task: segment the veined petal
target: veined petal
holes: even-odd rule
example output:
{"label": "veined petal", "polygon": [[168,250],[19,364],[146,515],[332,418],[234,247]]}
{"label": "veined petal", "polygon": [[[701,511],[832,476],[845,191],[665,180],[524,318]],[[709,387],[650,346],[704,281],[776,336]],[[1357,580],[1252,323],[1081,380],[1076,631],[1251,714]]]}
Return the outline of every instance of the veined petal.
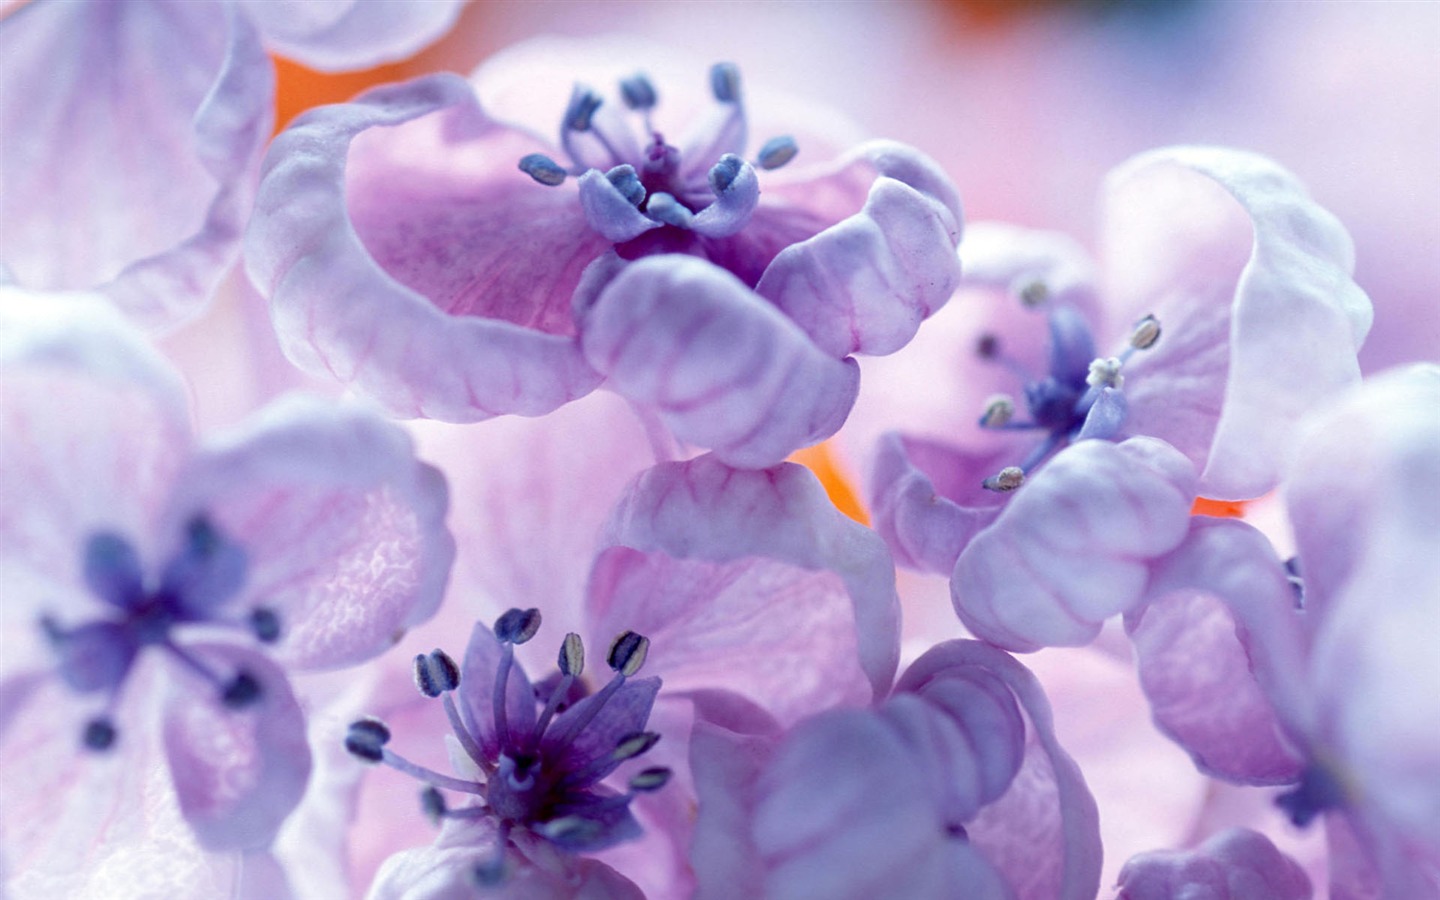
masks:
{"label": "veined petal", "polygon": [[134,321],[150,329],[170,328],[198,312],[233,259],[253,194],[254,171],[272,127],[274,74],[252,25],[231,7],[217,3],[29,3],[0,22],[0,49],[4,80],[15,87],[0,98],[0,130],[5,136],[5,164],[0,170],[0,219],[6,223],[0,257],[19,283],[46,289],[97,288],[111,297]]}
{"label": "veined petal", "polygon": [[[595,702],[595,695],[584,698],[555,718],[552,729],[547,729],[547,740],[542,742],[549,760],[557,760],[565,772],[583,771],[611,753],[623,738],[644,731],[661,684],[660,678],[648,677],[628,681],[611,695],[601,711],[560,753],[552,749],[554,735],[565,733],[567,720],[584,717],[586,708]],[[591,786],[614,770],[616,763],[606,768],[594,770],[593,777],[579,787]]]}
{"label": "veined petal", "polygon": [[711,449],[731,464],[754,467],[776,464],[794,450],[826,438],[841,426],[858,390],[858,369],[852,361],[835,359],[815,347],[801,330],[724,269],[690,256],[664,255],[642,259],[625,268],[601,290],[583,319],[581,345],[590,364],[608,376],[611,387],[632,400],[655,408],[669,429],[680,439]]}
{"label": "veined petal", "polygon": [[360,662],[390,646],[402,631],[430,617],[440,602],[454,553],[454,542],[445,527],[447,493],[440,472],[416,460],[409,437],[394,425],[366,411],[293,396],[277,402],[197,456],[185,475],[169,511],[177,531],[198,512],[246,553],[246,580],[232,607],[264,606],[278,613],[282,630],[276,657],[302,668],[325,668]]}
{"label": "veined petal", "polygon": [[1176,897],[1203,896],[1220,900],[1310,900],[1313,888],[1303,870],[1291,859],[1279,851],[1263,834],[1247,829],[1230,829],[1214,836],[1193,851],[1156,851],[1135,856],[1125,864],[1118,883],[1120,900],[1169,900]]}
{"label": "veined petal", "polygon": [[242,0],[241,7],[260,29],[269,47],[316,70],[332,72],[369,68],[408,57],[447,33],[463,7],[463,0],[330,0],[321,4],[308,0]]}
{"label": "veined petal", "polygon": [[597,235],[592,247],[579,207],[561,188],[540,187],[512,166],[537,140],[492,122],[479,108],[468,84],[455,76],[439,75],[373,90],[355,102],[312,111],[276,139],[267,160],[245,248],[249,276],[270,303],[284,351],[301,369],[355,386],[398,414],[469,422],[504,413],[542,414],[593,389],[601,378],[585,364],[570,334],[569,301],[583,269],[603,248]]}
{"label": "veined petal", "polygon": [[258,700],[241,710],[227,710],[216,701],[214,685],[182,667],[173,667],[177,683],[167,698],[163,729],[165,750],[183,814],[203,846],[211,850],[256,849],[266,846],[304,793],[312,764],[303,715],[281,670],[260,655],[230,645],[204,644],[187,646],[187,651],[227,672],[246,672],[260,685]]}
{"label": "veined petal", "polygon": [[1043,646],[1079,646],[1095,638],[1103,620],[1136,607],[1146,597],[1147,561],[1168,553],[1185,538],[1194,491],[1194,471],[1188,460],[1160,441],[1134,437],[1120,445],[1102,441],[1084,441],[1064,449],[1012,496],[997,519],[962,550],[951,579],[952,599],[959,617],[975,635],[1010,650],[1031,651]]}
{"label": "veined petal", "polygon": [[[1290,174],[1263,157],[1220,148],[1180,147],[1143,154],[1110,175],[1106,220],[1107,272],[1116,280],[1110,286],[1118,321],[1125,323],[1153,311],[1173,334],[1167,315],[1189,306],[1210,309],[1229,325],[1212,329],[1215,340],[1229,339],[1227,365],[1210,365],[1208,380],[1180,377],[1171,384],[1174,391],[1200,390],[1213,399],[1217,384],[1223,384],[1223,404],[1206,401],[1217,421],[1200,485],[1205,497],[1252,498],[1274,486],[1299,418],[1336,390],[1359,380],[1356,351],[1371,326],[1371,302],[1351,278],[1354,263],[1352,242],[1335,217],[1312,201]],[[1164,338],[1153,355],[1136,360],[1152,381],[1166,369]],[[1145,431],[1137,399],[1135,429]]]}
{"label": "veined petal", "polygon": [[[464,723],[491,759],[498,757],[503,743],[497,729],[494,696],[503,647],[491,630],[481,623],[475,623],[462,665],[458,704]],[[513,733],[528,733],[536,723],[536,705],[534,689],[522,667],[513,661],[506,678],[505,713],[508,728]]]}
{"label": "veined petal", "polygon": [[[660,552],[677,559],[720,563],[773,561],[793,569],[839,575],[848,594],[849,617],[857,631],[858,659],[876,696],[882,696],[892,679],[898,657],[898,605],[890,556],[874,533],[850,520],[831,505],[820,483],[807,469],[791,463],[760,471],[732,469],[711,455],[686,462],[659,465],[644,473],[617,507],[602,539],[602,546],[627,546],[643,552]],[[633,608],[602,593],[592,596],[592,602],[605,604],[591,614],[624,627]],[[676,616],[697,614],[678,605],[657,603],[648,609],[640,603],[632,611],[675,627],[683,621]],[[708,576],[744,572],[717,567],[695,567]],[[752,608],[750,601],[732,597],[733,611],[738,614]],[[722,634],[717,634],[702,639],[723,647]],[[763,621],[750,620],[749,628],[768,629]],[[656,640],[652,652],[665,653],[664,643]],[[826,617],[838,614],[833,604],[827,604]]]}

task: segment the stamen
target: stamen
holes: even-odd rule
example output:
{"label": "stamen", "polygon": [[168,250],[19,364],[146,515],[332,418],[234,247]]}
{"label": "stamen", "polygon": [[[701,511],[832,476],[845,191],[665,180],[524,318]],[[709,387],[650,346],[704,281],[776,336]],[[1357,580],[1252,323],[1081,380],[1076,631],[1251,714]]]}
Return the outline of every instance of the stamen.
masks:
{"label": "stamen", "polygon": [[263,695],[263,689],[259,682],[248,672],[241,670],[234,677],[224,688],[221,695],[222,704],[231,709],[238,710],[250,706],[257,702]]}
{"label": "stamen", "polygon": [[247,621],[251,630],[259,641],[268,644],[276,643],[281,635],[281,625],[279,615],[273,610],[266,607],[257,607],[251,611]]}
{"label": "stamen", "polygon": [[569,773],[559,782],[563,785],[578,786],[590,784],[602,777],[621,762],[640,756],[649,751],[660,739],[660,734],[653,732],[638,732],[623,736],[609,755],[598,758],[585,767]]}
{"label": "stamen", "polygon": [[1121,373],[1122,361],[1115,357],[1094,359],[1089,365],[1086,382],[1091,388],[1098,389],[1105,387],[1119,389],[1123,387],[1124,377]]}
{"label": "stamen", "polygon": [[994,359],[999,356],[1000,348],[1000,343],[999,339],[995,334],[987,333],[982,335],[977,339],[975,351],[978,356],[983,359]]}
{"label": "stamen", "polygon": [[632,777],[627,785],[634,792],[643,793],[656,791],[668,783],[673,773],[668,767],[648,767]]}
{"label": "stamen", "polygon": [[689,228],[694,215],[668,192],[657,192],[650,195],[645,211],[650,218],[668,225],[683,228]]}
{"label": "stamen", "polygon": [[[579,635],[572,632],[565,635],[557,661],[557,665],[563,675],[577,677],[583,673],[585,659],[583,643]],[[563,693],[563,689],[556,694]]]}
{"label": "stamen", "polygon": [[565,700],[575,679],[584,671],[584,649],[580,636],[573,632],[566,635],[557,659],[557,664],[562,676],[560,683],[550,694],[526,745],[532,751],[537,746],[547,727],[560,706]]}
{"label": "stamen", "polygon": [[658,97],[653,84],[644,73],[637,73],[620,81],[620,88],[623,101],[628,108],[635,111],[647,111],[657,104]]}
{"label": "stamen", "polygon": [[446,692],[455,690],[459,685],[460,671],[455,661],[442,651],[437,648],[428,655],[421,654],[416,656],[414,662],[414,677],[417,688],[425,696],[431,698],[437,697]]}
{"label": "stamen", "polygon": [[798,146],[793,137],[787,135],[773,138],[766,142],[758,152],[756,162],[763,170],[774,170],[784,166],[798,154]]}
{"label": "stamen", "polygon": [[547,186],[557,186],[564,182],[568,174],[565,169],[548,156],[538,153],[530,153],[520,159],[518,166],[519,170],[528,175],[538,183]]}
{"label": "stamen", "polygon": [[1157,342],[1161,334],[1161,328],[1157,318],[1153,315],[1147,315],[1136,323],[1129,340],[1129,345],[1133,348],[1139,350],[1149,349]]}
{"label": "stamen", "polygon": [[563,127],[567,130],[583,132],[591,128],[593,115],[603,101],[601,97],[592,90],[576,84],[564,116]]}
{"label": "stamen", "polygon": [[983,413],[979,423],[982,428],[1002,428],[1012,420],[1015,410],[1014,400],[1007,395],[995,395],[988,399]]}
{"label": "stamen", "polygon": [[995,475],[985,479],[981,484],[985,489],[998,492],[1009,492],[1019,488],[1025,482],[1025,471],[1019,467],[1011,466],[1003,469]]}
{"label": "stamen", "polygon": [[532,608],[524,610],[513,608],[508,610],[497,619],[494,630],[497,639],[503,643],[519,645],[527,642],[538,632],[542,618],[538,609]]}
{"label": "stamen", "polygon": [[102,716],[91,719],[86,723],[82,732],[82,743],[86,750],[98,752],[108,751],[115,743],[117,736],[117,730],[108,717]]}
{"label": "stamen", "polygon": [[374,764],[382,762],[384,757],[384,747],[392,737],[387,726],[378,719],[368,717],[352,723],[348,728],[344,741],[345,750],[365,762]]}
{"label": "stamen", "polygon": [[710,81],[712,93],[719,102],[726,103],[737,103],[740,98],[740,74],[737,66],[732,63],[717,63],[710,69]]}
{"label": "stamen", "polygon": [[1275,800],[1276,805],[1286,812],[1296,827],[1305,827],[1323,812],[1343,806],[1345,802],[1344,790],[1338,781],[1323,767],[1312,764],[1305,769],[1298,784],[1290,790],[1277,796]]}
{"label": "stamen", "polygon": [[1040,307],[1050,299],[1050,289],[1044,281],[1039,279],[1029,279],[1011,287],[1014,293],[1026,308],[1033,309]]}
{"label": "stamen", "polygon": [[599,823],[577,814],[559,817],[548,822],[539,823],[531,828],[538,834],[554,843],[563,846],[569,845],[573,846],[588,843],[599,836],[601,827]]}
{"label": "stamen", "polygon": [[1305,589],[1298,557],[1291,557],[1284,562],[1287,578],[1294,594],[1294,602],[1297,609],[1305,609]]}
{"label": "stamen", "polygon": [[635,632],[626,630],[614,639],[607,654],[607,663],[609,667],[625,676],[634,676],[644,664],[648,652],[649,639]]}
{"label": "stamen", "polygon": [[470,732],[464,723],[450,693],[446,693],[442,698],[442,703],[453,732],[470,758],[489,772],[490,768],[484,752],[479,743]]}
{"label": "stamen", "polygon": [[710,170],[708,176],[709,184],[717,197],[726,191],[743,169],[744,161],[734,154],[726,153],[719,160]]}
{"label": "stamen", "polygon": [[641,180],[633,167],[628,164],[622,164],[607,171],[606,177],[626,201],[637,207],[645,200],[647,193]]}
{"label": "stamen", "polygon": [[423,812],[433,825],[438,826],[441,820],[447,816],[448,808],[444,795],[434,786],[427,786],[420,794],[421,808]]}

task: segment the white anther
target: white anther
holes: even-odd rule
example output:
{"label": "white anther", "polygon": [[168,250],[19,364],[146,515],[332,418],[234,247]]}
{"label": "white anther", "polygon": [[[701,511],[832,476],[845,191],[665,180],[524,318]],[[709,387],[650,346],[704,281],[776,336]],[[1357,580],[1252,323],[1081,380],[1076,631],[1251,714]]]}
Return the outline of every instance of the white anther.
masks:
{"label": "white anther", "polygon": [[1014,400],[1009,396],[1002,394],[992,395],[988,400],[980,421],[981,426],[987,428],[1001,428],[1012,420],[1015,410]]}
{"label": "white anther", "polygon": [[1121,373],[1122,365],[1121,359],[1114,357],[1094,359],[1089,365],[1089,369],[1086,381],[1088,385],[1094,388],[1110,387],[1118,389],[1123,387],[1124,378]]}
{"label": "white anther", "polygon": [[1025,473],[1020,467],[1011,466],[1003,469],[994,476],[985,480],[983,486],[987,489],[1002,492],[1010,492],[1020,487],[1025,482]]}
{"label": "white anther", "polygon": [[1152,315],[1148,315],[1135,324],[1129,342],[1131,347],[1141,350],[1147,349],[1154,345],[1161,335],[1161,328],[1157,318]]}

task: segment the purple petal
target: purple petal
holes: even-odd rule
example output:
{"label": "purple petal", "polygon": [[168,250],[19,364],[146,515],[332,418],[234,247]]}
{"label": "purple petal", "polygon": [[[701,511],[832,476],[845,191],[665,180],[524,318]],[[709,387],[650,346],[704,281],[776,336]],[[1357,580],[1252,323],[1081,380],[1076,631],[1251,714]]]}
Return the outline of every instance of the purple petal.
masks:
{"label": "purple petal", "polygon": [[608,376],[611,387],[634,402],[653,407],[678,438],[712,450],[732,464],[753,467],[776,464],[792,451],[830,436],[841,426],[858,390],[858,369],[852,361],[833,359],[814,346],[802,331],[725,270],[690,256],[667,255],[645,258],[624,268],[600,293],[583,322],[581,342],[587,361]]}
{"label": "purple petal", "polygon": [[4,260],[20,283],[47,289],[99,288],[147,329],[167,328],[196,313],[233,259],[251,197],[253,172],[272,127],[273,69],[248,21],[222,5],[141,3],[34,4],[7,15],[0,37],[5,82],[25,88],[5,91],[0,106],[0,128],[7,136],[0,190],[0,220],[5,222]]}
{"label": "purple petal", "polygon": [[[583,770],[604,757],[609,756],[622,739],[645,730],[652,707],[661,685],[660,678],[643,678],[628,681],[611,695],[599,713],[581,730],[558,756],[564,771],[575,772]],[[587,715],[586,709],[596,702],[597,694],[592,694],[557,716],[546,732],[548,739],[541,746],[554,747],[553,737],[566,731],[568,722]],[[596,771],[594,777],[576,786],[588,787],[612,772],[618,763]]]}
{"label": "purple petal", "polygon": [[584,268],[608,243],[590,232],[568,188],[543,188],[512,167],[538,141],[490,121],[479,108],[469,85],[455,76],[439,75],[373,90],[354,103],[314,110],[277,138],[267,159],[246,245],[247,270],[260,292],[268,297],[285,352],[301,369],[355,386],[399,414],[470,422],[503,413],[542,414],[593,389],[600,379],[583,361],[571,337],[570,298]]}
{"label": "purple petal", "polygon": [[1086,372],[1090,363],[1097,355],[1095,345],[1090,326],[1078,310],[1068,306],[1060,306],[1052,309],[1047,321],[1050,336],[1049,349],[1048,373],[1063,383],[1071,383],[1078,373]]}
{"label": "purple petal", "polygon": [[244,0],[241,7],[260,29],[268,45],[277,52],[320,71],[333,72],[369,68],[407,58],[447,33],[463,7],[463,0],[347,0],[337,3],[317,3],[304,0]]}
{"label": "purple petal", "polygon": [[[717,563],[774,561],[788,567],[838,575],[848,594],[848,616],[856,628],[859,662],[876,696],[883,695],[893,677],[898,655],[898,604],[891,561],[878,537],[833,508],[814,474],[792,463],[761,471],[732,469],[709,455],[684,463],[658,465],[642,475],[616,508],[601,546],[626,546],[642,552],[660,552],[677,559]],[[591,599],[607,604],[592,612],[600,624],[629,629],[627,601],[598,595]],[[656,604],[648,613],[664,612],[666,618],[695,611]],[[728,642],[718,633],[708,638],[690,637],[722,647]],[[735,612],[744,612],[754,601],[733,598]],[[697,624],[722,631],[723,622],[705,623],[702,618]],[[838,597],[826,615],[838,615]],[[651,652],[667,652],[658,640]],[[837,645],[820,645],[833,652]],[[643,606],[633,612],[646,615]]]}
{"label": "purple petal", "polygon": [[1074,307],[1087,314],[1096,308],[1096,267],[1089,255],[1074,239],[1062,233],[1026,229],[998,222],[968,223],[960,249],[964,285],[984,287],[1011,295],[1031,284],[1043,284],[1047,303]]}
{"label": "purple petal", "polygon": [[1169,900],[1176,897],[1202,896],[1216,900],[1307,900],[1313,895],[1309,878],[1294,861],[1282,853],[1263,835],[1248,829],[1231,829],[1218,834],[1193,851],[1156,851],[1133,857],[1120,872],[1118,900]]}
{"label": "purple petal", "polygon": [[[1351,278],[1354,262],[1351,239],[1332,215],[1312,201],[1290,174],[1263,157],[1219,148],[1187,147],[1154,151],[1130,161],[1110,175],[1105,246],[1113,250],[1107,262],[1115,321],[1124,327],[1143,314],[1156,313],[1167,332],[1153,354],[1136,359],[1135,384],[1142,371],[1168,402],[1205,409],[1216,419],[1201,484],[1205,496],[1249,498],[1274,487],[1286,444],[1294,438],[1297,420],[1329,395],[1359,378],[1355,354],[1372,321],[1370,301]],[[1186,359],[1199,349],[1182,339],[1166,351],[1167,336],[1180,334],[1169,320],[1188,307],[1202,311],[1214,324],[1187,325],[1229,345],[1228,361],[1220,354],[1204,367],[1207,377],[1197,380]],[[1135,432],[1170,437],[1146,424],[1139,398],[1131,397],[1136,413]],[[1171,365],[1179,366],[1174,378],[1164,377]]]}
{"label": "purple petal", "polygon": [[[495,712],[495,690],[502,654],[502,646],[490,629],[481,623],[475,623],[462,664],[460,689],[457,693],[458,705],[465,725],[492,760],[498,758],[503,741],[498,733]],[[537,717],[535,693],[525,672],[517,661],[510,666],[506,679],[505,714],[510,734],[525,734],[533,730]]]}
{"label": "purple petal", "polygon": [[99,532],[92,535],[84,545],[83,554],[84,579],[87,587],[98,598],[122,610],[129,610],[143,600],[143,573],[138,555],[133,545],[121,535],[107,532]]}
{"label": "purple petal", "polygon": [[200,513],[245,551],[248,561],[245,585],[232,607],[264,606],[278,612],[282,631],[276,655],[290,665],[322,669],[362,661],[390,646],[402,631],[430,617],[440,602],[455,547],[444,523],[448,498],[440,473],[415,459],[409,437],[394,425],[358,408],[326,404],[296,396],[279,400],[242,427],[223,436],[192,463],[171,506],[170,519],[177,530]]}
{"label": "purple petal", "polygon": [[161,590],[175,598],[178,606],[200,618],[213,613],[216,608],[232,599],[244,584],[248,575],[248,557],[244,549],[236,544],[227,535],[219,534],[207,520],[198,517],[185,524],[179,547],[172,555],[161,578]]}
{"label": "purple petal", "polygon": [[176,684],[166,703],[164,726],[165,751],[182,812],[202,844],[211,850],[254,849],[266,846],[303,795],[312,763],[302,713],[281,670],[262,656],[229,645],[203,644],[186,647],[189,652],[225,673],[246,672],[260,684],[260,699],[241,711],[226,710],[216,702],[215,685],[176,665]]}
{"label": "purple petal", "polygon": [[960,236],[960,212],[953,190],[930,161],[902,145],[869,145],[865,154],[879,172],[861,211],[804,241],[781,250],[765,272],[755,289],[798,323],[823,350],[838,358],[857,352],[882,355],[901,349],[915,334],[920,322],[941,308],[959,283],[959,264],[955,251]]}
{"label": "purple petal", "polygon": [[962,550],[951,579],[952,599],[960,618],[975,635],[1011,650],[1030,651],[1043,646],[1078,646],[1093,640],[1105,619],[1132,609],[1145,598],[1147,560],[1168,553],[1186,536],[1195,475],[1188,461],[1166,445],[1148,438],[1134,438],[1121,444],[1086,440],[1063,450],[1012,496],[997,520]]}

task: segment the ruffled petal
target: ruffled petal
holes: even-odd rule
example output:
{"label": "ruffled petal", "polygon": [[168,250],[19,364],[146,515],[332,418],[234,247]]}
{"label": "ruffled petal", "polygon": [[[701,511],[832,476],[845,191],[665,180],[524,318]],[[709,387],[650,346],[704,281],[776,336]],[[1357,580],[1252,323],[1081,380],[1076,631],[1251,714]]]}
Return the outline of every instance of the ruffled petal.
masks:
{"label": "ruffled petal", "polygon": [[[896,352],[913,338],[921,322],[943,306],[959,283],[960,268],[956,252],[961,226],[960,209],[952,188],[929,160],[901,144],[872,144],[852,155],[869,163],[877,175],[861,210],[808,239],[780,250],[759,281],[755,289],[793,319],[819,347],[837,358],[858,352],[879,355]],[[813,205],[822,207],[826,197],[823,183],[817,186]]]}
{"label": "ruffled petal", "polygon": [[312,764],[303,715],[281,670],[262,656],[226,644],[189,645],[186,650],[224,673],[247,672],[260,686],[259,698],[242,710],[226,710],[215,702],[215,686],[187,669],[174,666],[176,684],[167,697],[163,728],[165,751],[182,812],[203,846],[211,850],[256,849],[266,846],[303,795]]}
{"label": "ruffled petal", "polygon": [[[685,463],[661,464],[644,473],[617,507],[600,545],[629,547],[647,553],[659,552],[678,559],[716,563],[773,561],[784,565],[773,572],[798,569],[838,575],[848,594],[849,620],[854,622],[859,662],[876,696],[884,695],[898,660],[898,603],[891,560],[879,538],[832,507],[818,480],[807,469],[791,463],[760,471],[732,469],[709,455]],[[626,616],[657,617],[683,637],[682,618],[699,614],[656,601],[651,607],[597,592],[591,602],[608,604],[592,611],[599,622],[618,628],[634,628]],[[723,635],[722,624],[701,619],[688,641],[708,643],[715,652],[733,642]],[[736,614],[753,609],[753,600],[731,598]],[[749,631],[767,627],[763,621],[747,627],[746,641],[757,637]],[[666,654],[664,642],[654,640],[651,653]],[[697,567],[696,571],[711,575],[723,567]],[[740,676],[725,663],[727,678]],[[670,679],[684,676],[656,670]],[[830,643],[827,650],[838,651],[839,643]]]}
{"label": "ruffled petal", "polygon": [[253,193],[254,171],[272,127],[274,72],[249,21],[221,3],[37,3],[12,12],[0,27],[0,54],[6,83],[25,88],[4,91],[0,104],[0,132],[5,135],[5,162],[0,179],[0,221],[6,222],[2,258],[18,282],[44,289],[97,288],[111,297],[135,321],[150,329],[170,328],[198,311],[234,258]]}
{"label": "ruffled petal", "polygon": [[1173,550],[1186,536],[1195,478],[1190,462],[1162,442],[1135,437],[1119,445],[1097,440],[1080,442],[1062,451],[1013,495],[996,521],[967,545],[960,555],[951,580],[952,600],[961,619],[975,635],[1010,650],[1031,651],[1043,646],[1079,646],[1095,638],[1104,619],[1132,609],[1144,599],[1148,571],[1145,562]]}
{"label": "ruffled petal", "polygon": [[633,401],[653,408],[678,438],[712,450],[730,464],[753,467],[776,464],[794,450],[831,436],[842,425],[858,390],[858,369],[852,361],[834,359],[815,347],[801,330],[723,269],[691,256],[666,255],[644,258],[624,268],[601,291],[583,319],[581,342],[587,361],[609,377],[610,386]]}
{"label": "ruffled petal", "polygon": [[277,52],[320,71],[333,72],[368,68],[406,58],[441,37],[450,29],[464,5],[464,0],[343,0],[321,3],[305,0],[242,0],[242,8],[261,30],[268,45]]}
{"label": "ruffled petal", "polygon": [[1126,863],[1119,880],[1119,900],[1169,900],[1176,897],[1202,896],[1216,900],[1309,900],[1313,888],[1303,870],[1291,859],[1279,851],[1264,835],[1248,829],[1230,829],[1214,836],[1193,851],[1155,851],[1134,857]]}
{"label": "ruffled petal", "polygon": [[273,404],[241,428],[223,436],[192,462],[170,507],[171,526],[178,530],[200,513],[246,552],[247,582],[231,608],[266,607],[278,612],[282,634],[275,655],[287,664],[308,668],[325,668],[357,663],[389,647],[400,633],[432,616],[441,599],[455,548],[445,524],[447,493],[440,472],[416,460],[409,437],[396,426],[363,410],[292,396]]}
{"label": "ruffled petal", "polygon": [[[1190,368],[1199,346],[1183,338],[1137,359],[1135,382],[1143,370],[1157,399],[1157,414],[1167,402],[1203,410],[1215,423],[1200,486],[1205,497],[1253,498],[1274,486],[1299,418],[1336,390],[1359,380],[1356,353],[1371,324],[1371,301],[1352,280],[1353,246],[1347,233],[1330,213],[1313,202],[1290,174],[1263,157],[1220,148],[1182,147],[1145,153],[1111,173],[1108,187],[1105,243],[1115,319],[1124,324],[1153,311],[1172,336],[1178,333],[1168,320],[1188,308],[1203,310],[1210,323],[1196,322],[1211,344],[1228,340],[1228,359],[1214,357],[1200,380]],[[1136,433],[1167,435],[1146,425],[1138,398],[1134,398]]]}
{"label": "ruffled petal", "polygon": [[249,277],[270,301],[284,351],[301,369],[355,386],[397,414],[470,422],[503,413],[542,414],[593,389],[600,381],[575,347],[569,305],[583,268],[609,244],[589,230],[569,188],[542,187],[511,167],[527,150],[543,147],[536,139],[495,123],[480,110],[469,85],[455,76],[439,75],[371,91],[355,102],[312,111],[276,139],[267,160],[245,248]]}

